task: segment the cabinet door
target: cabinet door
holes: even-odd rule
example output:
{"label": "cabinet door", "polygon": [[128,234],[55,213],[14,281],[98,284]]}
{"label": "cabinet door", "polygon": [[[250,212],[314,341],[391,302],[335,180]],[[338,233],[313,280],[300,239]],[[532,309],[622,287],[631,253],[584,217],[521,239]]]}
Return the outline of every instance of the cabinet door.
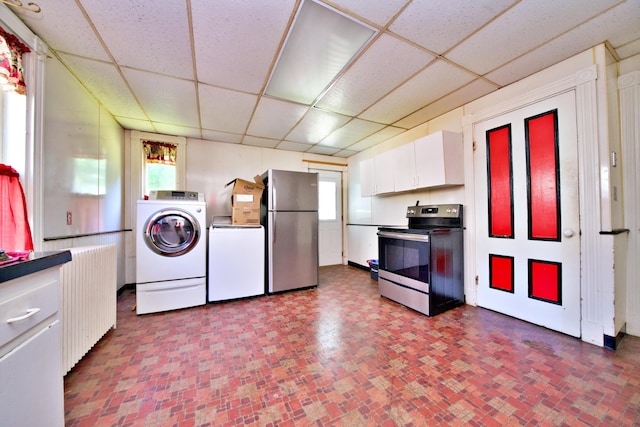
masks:
{"label": "cabinet door", "polygon": [[463,154],[462,135],[458,133],[446,131],[441,131],[428,135],[415,141],[417,186],[422,188],[427,187],[434,187],[448,185],[460,185],[464,183]]}
{"label": "cabinet door", "polygon": [[393,170],[395,166],[395,150],[388,150],[390,151],[383,152],[375,156],[374,161],[375,190],[375,194],[391,193],[395,191]]}
{"label": "cabinet door", "polygon": [[415,145],[413,141],[396,149],[394,172],[394,179],[395,191],[405,191],[414,189],[417,187],[416,166],[416,159],[414,147]]}
{"label": "cabinet door", "polygon": [[360,172],[361,194],[362,197],[369,197],[375,194],[374,164],[374,159],[373,158],[369,159],[366,159],[360,162]]}
{"label": "cabinet door", "polygon": [[12,350],[0,359],[0,371],[2,379],[2,385],[0,389],[0,424],[8,426],[64,426],[64,417],[62,359],[60,348],[61,337],[60,322],[56,320],[30,339]]}

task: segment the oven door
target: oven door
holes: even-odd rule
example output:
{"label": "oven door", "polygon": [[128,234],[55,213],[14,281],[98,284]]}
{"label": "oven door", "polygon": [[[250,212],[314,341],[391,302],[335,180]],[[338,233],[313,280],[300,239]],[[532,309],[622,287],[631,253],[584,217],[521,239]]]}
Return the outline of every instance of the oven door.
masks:
{"label": "oven door", "polygon": [[429,293],[430,269],[429,263],[430,257],[430,234],[423,234],[403,233],[380,230],[378,234],[379,252],[379,276],[401,285],[407,286],[423,292]]}

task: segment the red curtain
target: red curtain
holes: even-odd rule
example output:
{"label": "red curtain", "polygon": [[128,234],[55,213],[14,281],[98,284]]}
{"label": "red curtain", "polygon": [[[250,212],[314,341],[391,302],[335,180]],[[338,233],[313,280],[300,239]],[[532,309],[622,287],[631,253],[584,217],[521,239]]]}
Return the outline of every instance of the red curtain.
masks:
{"label": "red curtain", "polygon": [[172,144],[152,141],[143,141],[143,147],[145,154],[147,163],[159,163],[167,165],[176,166],[177,146]]}
{"label": "red curtain", "polygon": [[0,27],[0,78],[3,84],[14,90],[18,93],[22,94],[26,94],[26,86],[24,81],[24,77],[22,61],[22,57],[23,53],[27,53],[31,51],[27,46],[20,42],[16,36],[7,32]]}
{"label": "red curtain", "polygon": [[27,215],[26,202],[22,186],[19,180],[19,175],[17,171],[11,167],[0,163],[0,248],[8,252],[19,251],[33,251],[33,241]]}

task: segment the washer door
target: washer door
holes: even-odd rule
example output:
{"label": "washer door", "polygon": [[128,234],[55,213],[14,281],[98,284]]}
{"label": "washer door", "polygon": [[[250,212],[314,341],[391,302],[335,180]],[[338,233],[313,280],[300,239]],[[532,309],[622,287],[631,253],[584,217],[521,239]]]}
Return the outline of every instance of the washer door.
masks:
{"label": "washer door", "polygon": [[195,217],[188,212],[177,208],[172,208],[159,211],[149,218],[146,222],[144,228],[144,238],[145,242],[150,249],[162,256],[174,257],[184,255],[193,249],[198,242],[201,234],[200,226]]}

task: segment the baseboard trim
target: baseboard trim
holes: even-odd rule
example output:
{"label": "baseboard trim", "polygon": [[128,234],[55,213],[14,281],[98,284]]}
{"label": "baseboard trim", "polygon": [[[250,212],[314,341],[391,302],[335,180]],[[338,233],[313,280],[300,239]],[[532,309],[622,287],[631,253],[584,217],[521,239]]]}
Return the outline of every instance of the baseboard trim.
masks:
{"label": "baseboard trim", "polygon": [[367,271],[369,271],[370,270],[368,266],[364,266],[351,261],[348,261],[348,265],[354,267]]}
{"label": "baseboard trim", "polygon": [[626,334],[623,332],[619,332],[615,337],[609,336],[605,334],[604,337],[604,347],[608,349],[613,350],[615,351]]}

